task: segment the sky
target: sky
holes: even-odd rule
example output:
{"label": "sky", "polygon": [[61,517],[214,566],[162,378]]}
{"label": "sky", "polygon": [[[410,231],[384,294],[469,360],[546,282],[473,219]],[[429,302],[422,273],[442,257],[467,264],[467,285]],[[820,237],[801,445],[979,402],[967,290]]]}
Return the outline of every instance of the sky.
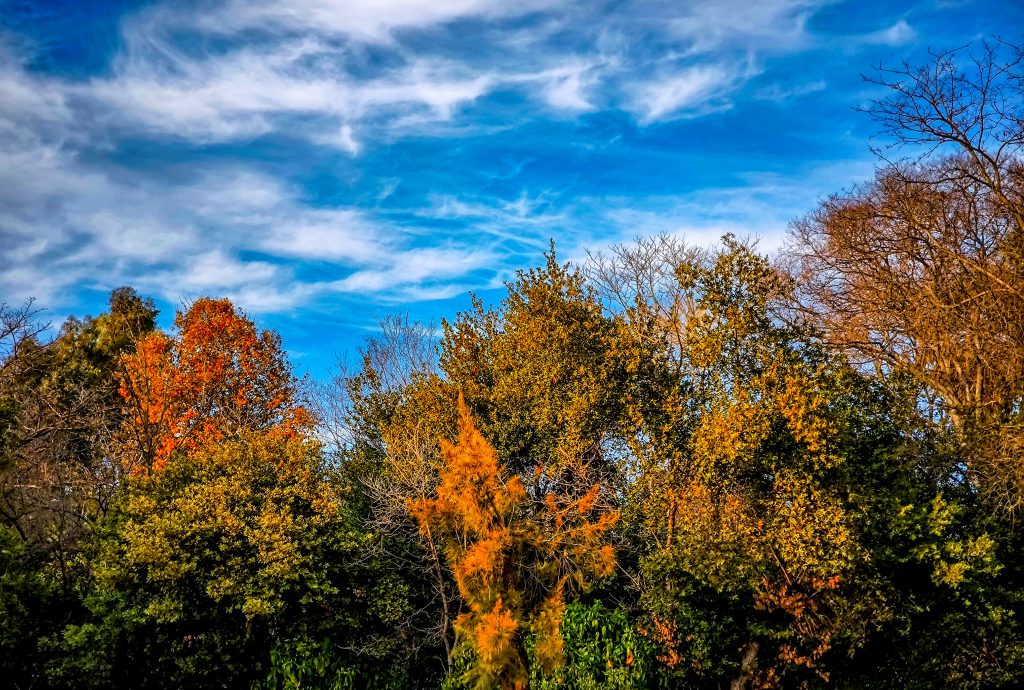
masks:
{"label": "sky", "polygon": [[261,325],[279,330],[298,371],[324,377],[337,356],[351,355],[387,313],[432,323],[468,307],[471,290],[493,304],[516,269],[538,265],[553,238],[559,258],[581,261],[587,252],[663,231],[707,245],[726,232],[757,238],[766,252],[780,245],[789,222],[811,211],[821,198],[871,177],[876,162],[869,149],[876,126],[856,108],[884,94],[861,78],[879,64],[920,63],[931,49],[953,48],[996,34],[1015,41],[1024,30],[1024,0],[752,0],[662,1],[456,0],[53,0],[0,0],[0,303],[17,304],[32,296],[50,321],[103,311],[109,290],[127,284],[155,300],[167,328],[177,307],[201,296],[229,297]]}

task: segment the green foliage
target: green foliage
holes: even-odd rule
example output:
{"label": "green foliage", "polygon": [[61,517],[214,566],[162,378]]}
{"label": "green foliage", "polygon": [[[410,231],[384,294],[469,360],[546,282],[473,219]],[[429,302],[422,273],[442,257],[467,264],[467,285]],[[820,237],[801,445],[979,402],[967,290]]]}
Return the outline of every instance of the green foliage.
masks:
{"label": "green foliage", "polygon": [[[636,690],[669,687],[668,678],[657,658],[658,646],[640,631],[635,620],[624,609],[609,609],[600,602],[590,603],[573,602],[566,607],[561,623],[564,646],[564,662],[556,668],[546,671],[537,654],[536,635],[529,636],[526,642],[530,673],[528,686],[534,690]],[[441,685],[441,690],[469,690],[468,672],[477,661],[469,649],[457,657],[451,671]]]}
{"label": "green foliage", "polygon": [[85,624],[69,627],[63,636],[64,662],[53,673],[55,678],[92,677],[96,687],[211,687],[248,685],[267,673],[271,648],[293,639],[330,639],[383,670],[393,663],[397,644],[390,627],[407,613],[403,583],[377,567],[367,552],[372,540],[345,511],[341,491],[328,480],[316,446],[300,439],[261,434],[173,458],[161,472],[133,479],[94,561],[97,589],[88,602],[92,616]]}
{"label": "green foliage", "polygon": [[882,382],[851,374],[835,407],[847,456],[843,470],[832,480],[846,491],[859,541],[867,555],[859,564],[853,584],[860,592],[862,625],[850,627],[842,636],[849,653],[828,656],[831,680],[840,688],[936,688],[1014,687],[1022,671],[1021,627],[1014,612],[1020,608],[1021,581],[1014,544],[1017,539],[980,502],[975,488],[965,481],[961,446],[952,430],[937,427],[920,418],[917,386],[898,374]]}
{"label": "green foliage", "polygon": [[319,645],[297,643],[272,649],[270,653],[270,666],[266,679],[254,686],[254,690],[352,690],[357,687],[357,678],[356,669],[340,664],[332,653],[328,640]]}
{"label": "green foliage", "polygon": [[271,650],[269,670],[265,679],[253,686],[255,690],[396,690],[405,687],[408,679],[395,673],[393,669],[372,664],[353,664],[346,654],[334,648],[329,639],[318,643],[304,640],[279,645]]}
{"label": "green foliage", "polygon": [[[140,336],[158,355],[170,338],[152,334],[154,309],[130,290],[115,290],[108,315],[67,323],[51,345],[27,338],[16,359],[5,361],[0,396],[0,674],[20,688],[251,688],[255,690],[436,688],[620,690],[663,687],[1010,690],[1024,677],[1024,536],[982,500],[969,455],[978,442],[932,412],[930,391],[900,368],[858,368],[793,313],[793,282],[747,245],[727,236],[718,250],[675,253],[660,267],[624,255],[631,270],[656,271],[660,288],[647,291],[622,267],[618,310],[608,314],[585,275],[548,257],[545,267],[519,273],[499,308],[474,307],[446,326],[435,371],[430,341],[406,323],[367,350],[362,371],[344,380],[332,456],[308,436],[310,422],[274,333],[263,333],[272,359],[220,405],[224,329],[203,321],[193,366],[164,371],[135,346]],[[220,425],[199,444],[166,430],[160,464],[118,465],[120,454],[136,452],[113,372],[135,351],[140,383],[173,382],[178,392],[200,390],[199,405],[175,403],[182,430],[213,419]],[[284,417],[302,423],[266,424],[263,399]],[[240,323],[228,301],[201,302]]]}
{"label": "green foliage", "polygon": [[649,509],[629,512],[643,518],[639,527],[651,533],[654,543],[640,563],[645,586],[642,597],[655,638],[666,646],[666,663],[684,677],[714,684],[742,677],[769,686],[787,675],[808,675],[846,623],[844,609],[855,591],[844,586],[861,555],[840,488],[832,479],[845,460],[834,401],[842,393],[842,364],[831,361],[803,331],[780,322],[773,310],[787,295],[788,281],[748,247],[727,237],[720,251],[676,266],[676,275],[686,303],[691,305],[679,354],[685,385],[679,387],[681,425],[691,433],[680,439],[673,465],[647,467],[637,483],[654,488],[649,494],[637,496]]}
{"label": "green foliage", "polygon": [[635,621],[622,609],[609,610],[600,602],[591,604],[573,603],[567,607],[562,621],[561,630],[564,641],[564,663],[551,673],[544,673],[541,665],[532,656],[530,687],[536,690],[638,690],[650,688],[666,687],[667,677],[663,675],[656,657],[657,646],[638,631]]}
{"label": "green foliage", "polygon": [[52,583],[32,563],[19,536],[0,524],[0,677],[12,687],[32,687],[40,682],[43,675],[42,661],[37,653],[36,644],[41,634],[45,633],[55,614],[59,614],[60,595]]}
{"label": "green foliage", "polygon": [[15,454],[18,444],[17,422],[18,408],[16,400],[5,390],[0,396],[0,473],[4,472],[16,464]]}
{"label": "green foliage", "polygon": [[325,546],[332,530],[345,528],[337,521],[339,500],[317,466],[317,450],[305,442],[266,435],[224,444],[202,452],[177,457],[163,471],[136,478],[124,501],[117,539],[109,542],[95,573],[101,585],[115,590],[122,580],[146,581],[160,586],[161,595],[149,604],[147,611],[157,621],[173,622],[198,600],[209,601],[252,620],[271,615],[284,606],[295,583],[321,588],[327,586],[314,564],[313,553]]}
{"label": "green foliage", "polygon": [[103,516],[119,481],[109,462],[116,449],[115,435],[121,420],[113,373],[120,355],[133,349],[135,337],[153,328],[156,312],[151,301],[141,299],[131,288],[120,288],[111,294],[109,311],[94,318],[69,318],[51,342],[42,341],[42,325],[34,322],[35,313],[28,307],[13,316],[0,308],[6,342],[0,345],[0,522],[4,582],[0,590],[0,638],[3,676],[17,687],[45,687],[44,667],[54,660],[46,641],[83,614],[82,592],[89,586],[89,565],[86,559],[93,526]]}

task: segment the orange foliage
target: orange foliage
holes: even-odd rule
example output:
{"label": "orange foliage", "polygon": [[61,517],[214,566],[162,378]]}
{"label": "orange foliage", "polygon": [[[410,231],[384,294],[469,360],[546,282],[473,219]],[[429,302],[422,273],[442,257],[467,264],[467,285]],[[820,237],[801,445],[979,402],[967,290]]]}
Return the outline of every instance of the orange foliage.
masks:
{"label": "orange foliage", "polygon": [[578,498],[548,494],[541,498],[531,497],[519,477],[510,475],[500,463],[495,451],[477,429],[461,396],[458,441],[456,445],[441,439],[442,468],[435,498],[409,501],[409,508],[424,533],[440,537],[466,609],[455,622],[461,648],[471,650],[475,662],[469,673],[483,686],[525,688],[527,677],[523,645],[525,632],[535,632],[538,656],[547,667],[561,662],[562,646],[560,628],[567,592],[586,589],[592,578],[611,574],[615,564],[615,550],[604,542],[619,515],[597,507],[601,487],[593,487]]}
{"label": "orange foliage", "polygon": [[664,653],[656,657],[660,661],[670,668],[678,667],[683,659],[679,652],[676,640],[678,625],[674,620],[668,619],[652,614],[651,618],[652,630],[642,627],[638,628],[638,632],[656,642],[664,649]]}
{"label": "orange foliage", "polygon": [[[519,625],[511,611],[502,605],[502,598],[498,595],[492,609],[488,611],[477,612],[473,633],[474,637],[474,645],[482,664],[492,666],[514,663],[516,635]],[[461,614],[459,625],[465,625],[472,614]],[[520,668],[516,670],[513,683],[517,688],[523,685],[518,681]]]}
{"label": "orange foliage", "polygon": [[801,666],[814,670],[823,680],[828,681],[828,674],[816,665],[821,657],[831,649],[833,639],[839,630],[839,622],[826,609],[832,594],[838,590],[841,580],[838,574],[824,579],[815,578],[802,589],[797,589],[788,584],[774,583],[765,578],[755,603],[756,608],[760,610],[785,612],[792,617],[794,637],[791,643],[784,643],[779,646],[776,665],[764,668],[754,684],[760,688],[772,688],[778,686],[784,669],[789,666]]}
{"label": "orange foliage", "polygon": [[295,381],[276,333],[259,330],[227,300],[203,298],[193,303],[187,312],[176,314],[177,337],[152,332],[137,343],[136,352],[123,358],[120,376],[120,393],[131,413],[129,419],[143,464],[158,471],[177,449],[189,451],[232,436],[249,429],[294,435],[311,427],[311,414],[298,403]]}

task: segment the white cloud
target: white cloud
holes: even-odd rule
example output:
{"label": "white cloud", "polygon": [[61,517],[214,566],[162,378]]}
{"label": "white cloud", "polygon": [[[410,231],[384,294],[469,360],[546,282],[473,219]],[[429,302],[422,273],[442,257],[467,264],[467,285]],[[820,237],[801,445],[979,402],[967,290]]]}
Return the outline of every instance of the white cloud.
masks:
{"label": "white cloud", "polygon": [[351,265],[378,263],[395,249],[388,236],[390,229],[370,219],[362,212],[352,209],[311,209],[298,214],[292,219],[281,213],[269,223],[265,238],[260,244],[260,249],[279,256],[333,262]]}
{"label": "white cloud", "polygon": [[[166,1],[135,12],[121,21],[123,43],[107,74],[82,83],[12,80],[11,73],[0,73],[0,98],[8,114],[22,112],[62,122],[70,120],[67,98],[72,97],[98,130],[111,126],[207,143],[250,139],[279,131],[358,156],[379,139],[426,131],[454,136],[473,128],[435,126],[455,118],[460,108],[497,89],[522,89],[554,109],[574,114],[618,103],[646,124],[666,118],[699,116],[729,108],[729,97],[761,71],[766,56],[800,51],[816,45],[806,20],[829,0],[779,0],[664,3],[660,0],[631,0],[610,10],[556,0],[447,0],[229,0],[187,7]],[[473,20],[488,48],[482,56],[471,41],[457,46],[419,41],[414,49],[405,43],[409,31],[439,31],[459,20]],[[850,39],[865,43],[897,44],[914,38],[914,30],[903,19],[887,29]],[[534,13],[543,18],[528,26],[502,26],[501,21]],[[383,59],[368,62],[368,45]],[[652,56],[644,46],[659,46]]]}
{"label": "white cloud", "polygon": [[[791,221],[814,208],[820,197],[820,189],[837,189],[853,180],[866,179],[873,173],[874,162],[866,156],[863,160],[834,162],[826,161],[808,161],[806,169],[794,171],[786,175],[772,172],[753,172],[743,175],[735,186],[702,188],[688,193],[670,196],[621,199],[580,200],[584,203],[597,205],[604,219],[613,229],[609,244],[658,233],[669,233],[686,237],[690,241],[705,245],[714,244],[725,233],[757,238],[762,251],[771,251],[782,245]],[[815,184],[809,185],[807,179],[815,179]]]}
{"label": "white cloud", "polygon": [[[47,125],[69,123],[71,115],[60,87],[40,79],[31,78],[20,67],[11,55],[6,56],[0,51],[0,124],[9,136],[30,135],[35,128]],[[30,123],[33,128],[26,130],[21,127]]]}
{"label": "white cloud", "polygon": [[901,19],[889,27],[873,32],[853,37],[852,42],[856,45],[879,45],[896,46],[903,45],[912,41],[917,37],[917,33],[906,20]]}
{"label": "white cloud", "polygon": [[329,144],[333,142],[337,147],[348,152],[354,156],[359,154],[362,148],[359,142],[356,140],[352,126],[348,124],[343,124],[333,137],[327,137],[318,141]]}
{"label": "white cloud", "polygon": [[430,205],[414,211],[425,219],[450,219],[468,222],[476,236],[502,243],[508,252],[516,248],[529,251],[533,257],[545,248],[550,237],[556,232],[563,232],[573,224],[571,209],[563,207],[554,210],[547,208],[548,199],[543,195],[531,198],[524,193],[516,200],[511,202],[492,198],[462,198],[452,195],[433,195]]}
{"label": "white cloud", "polygon": [[639,116],[641,124],[648,124],[671,117],[692,116],[725,109],[731,106],[726,99],[746,72],[731,66],[711,64],[685,68],[660,80],[646,83],[636,89],[630,103],[630,109]]}
{"label": "white cloud", "polygon": [[330,290],[345,293],[370,294],[406,300],[417,294],[420,299],[436,299],[453,295],[464,288],[452,283],[474,271],[494,264],[496,257],[484,248],[424,247],[410,249],[393,256],[387,266],[361,270],[331,285]]}
{"label": "white cloud", "polygon": [[519,0],[515,2],[499,0],[232,0],[218,10],[196,17],[195,24],[208,31],[229,33],[272,26],[300,32],[316,31],[341,34],[372,41],[387,40],[392,32],[403,29],[424,28],[468,17],[493,18],[515,16],[559,4],[543,0]]}
{"label": "white cloud", "polygon": [[813,47],[816,40],[807,27],[807,21],[813,13],[833,0],[773,0],[751,3],[747,0],[721,0],[707,3],[682,3],[665,19],[665,6],[655,3],[650,15],[665,25],[651,30],[675,49],[662,50],[652,65],[644,65],[647,74],[635,74],[626,87],[625,107],[644,125],[668,119],[702,116],[732,108],[731,97],[755,77],[764,72],[764,62],[772,56],[797,53]]}
{"label": "white cloud", "polygon": [[554,109],[581,112],[594,110],[595,108],[587,93],[597,85],[599,72],[608,65],[600,61],[590,62],[571,60],[564,64],[558,65],[534,74],[527,74],[517,78],[513,77],[509,81],[531,84],[539,88],[539,95],[544,102]]}
{"label": "white cloud", "polygon": [[[261,215],[225,206],[223,216],[201,202],[189,206],[191,192],[202,187],[203,181],[177,188],[146,187],[132,191],[109,179],[103,196],[65,197],[60,214],[37,207],[25,223],[52,222],[52,218],[78,219],[76,225],[62,224],[45,239],[0,245],[0,292],[17,298],[35,296],[44,302],[66,302],[70,291],[84,283],[106,290],[128,282],[170,301],[209,294],[230,297],[250,311],[283,311],[328,294],[342,293],[410,298],[435,299],[441,283],[454,283],[495,259],[484,246],[437,248],[412,246],[402,231],[354,209],[306,209],[298,199],[285,198]],[[311,260],[327,263],[329,274],[349,275],[340,279],[305,278],[303,271]],[[242,260],[242,254],[258,252],[268,258]]]}
{"label": "white cloud", "polygon": [[107,205],[94,211],[77,203],[82,201],[77,199],[69,206],[70,221],[83,236],[91,240],[89,252],[98,255],[108,255],[122,262],[139,262],[145,264],[153,264],[161,261],[165,257],[190,253],[199,239],[196,229],[190,220],[183,219],[177,222],[166,213],[167,208],[155,207],[150,192],[125,189],[116,190],[112,187],[109,191],[120,195],[121,203]]}
{"label": "white cloud", "polygon": [[[401,295],[406,299],[435,299],[491,258],[485,245],[433,247],[412,246],[415,233],[376,218],[368,211],[355,208],[319,208],[308,205],[300,191],[278,179],[238,164],[206,165],[186,180],[150,174],[139,176],[110,165],[101,168],[80,158],[72,133],[76,123],[66,104],[66,94],[82,97],[89,87],[71,86],[31,76],[14,63],[0,78],[0,93],[12,96],[0,104],[0,128],[18,134],[0,141],[0,293],[11,300],[34,296],[48,304],[68,304],[83,285],[104,291],[128,282],[169,301],[209,294],[228,296],[254,312],[285,310],[332,293]],[[217,90],[211,86],[192,103],[169,104],[170,119],[179,124],[201,124],[190,119]],[[242,109],[259,105],[249,86],[215,95],[216,108]],[[299,106],[316,98],[293,93],[268,96]],[[451,107],[452,89],[430,97],[439,108]],[[366,100],[388,101],[387,95],[379,91]],[[114,97],[102,90],[88,94],[95,98]],[[309,273],[310,260],[324,268]],[[127,104],[139,94],[121,94]],[[223,66],[215,81],[232,70]]]}
{"label": "white cloud", "polygon": [[222,249],[218,248],[192,257],[182,271],[176,271],[172,278],[179,285],[179,289],[204,291],[209,290],[235,289],[249,285],[265,286],[277,283],[282,270],[277,266],[266,262],[254,261],[243,262],[228,254]]}
{"label": "white cloud", "polygon": [[[805,21],[825,0],[773,0],[752,5],[736,1],[672,4],[636,0],[603,17],[600,30],[585,8],[551,0],[511,3],[489,0],[428,1],[424,0],[235,0],[219,5],[203,5],[188,15],[167,2],[137,13],[123,23],[124,46],[109,75],[76,88],[73,93],[100,108],[119,125],[205,142],[252,138],[279,131],[359,155],[372,134],[366,121],[390,121],[389,136],[453,119],[459,108],[494,90],[508,87],[527,90],[552,108],[573,113],[594,110],[596,99],[606,103],[609,92],[621,91],[628,109],[647,123],[666,117],[702,115],[728,106],[725,98],[757,73],[758,56],[804,49],[812,42]],[[463,55],[405,47],[395,36],[403,30],[435,28],[459,19],[493,21],[547,9],[547,21],[529,30],[514,28],[487,33],[493,54],[485,59],[467,49]],[[235,36],[244,32],[257,37],[244,45],[213,51],[182,48],[181,34]],[[365,52],[354,40],[372,42],[390,58],[374,69],[365,70]],[[642,50],[646,37],[667,45],[652,65]],[[562,48],[553,36],[570,30],[583,45]]]}
{"label": "white cloud", "polygon": [[[336,293],[385,299],[435,299],[493,279],[528,252],[532,261],[556,232],[574,247],[616,236],[625,226],[739,230],[760,220],[766,233],[779,225],[778,191],[754,180],[747,196],[721,190],[652,210],[610,212],[594,230],[575,215],[583,207],[612,201],[552,200],[541,193],[510,200],[445,189],[405,210],[402,224],[370,208],[318,206],[297,187],[243,159],[218,164],[191,158],[187,180],[174,165],[125,168],[99,161],[126,136],[172,138],[200,145],[281,134],[352,156],[341,160],[363,175],[358,157],[399,136],[455,136],[486,131],[485,126],[462,116],[471,106],[499,90],[568,117],[602,108],[620,108],[644,125],[728,109],[743,86],[767,71],[772,58],[818,47],[806,21],[826,0],[724,0],[704,3],[633,0],[607,7],[550,0],[231,0],[221,3],[158,3],[122,19],[121,45],[108,69],[82,81],[30,72],[16,56],[0,49],[0,293],[62,304],[82,285],[107,288],[131,281],[175,302],[183,292],[227,294],[254,311],[279,311]],[[846,38],[847,45],[896,45],[915,38],[914,30],[902,20],[879,32]],[[795,87],[766,86],[755,97],[782,100],[825,87],[814,81]],[[371,187],[361,198],[398,204],[394,179],[378,194],[374,179],[360,179]],[[444,32],[456,21],[474,28],[472,41]],[[430,234],[441,221],[465,230]],[[517,159],[505,179],[515,178],[527,163]],[[503,119],[486,127],[514,127]]]}
{"label": "white cloud", "polygon": [[690,54],[706,54],[725,49],[787,51],[804,48],[813,40],[806,27],[807,20],[813,13],[834,0],[767,0],[760,2],[745,0],[717,0],[713,2],[681,3],[678,15],[668,20],[669,30],[688,43],[687,49]]}
{"label": "white cloud", "polygon": [[[0,76],[0,93],[9,109],[67,118],[66,98],[71,96],[97,129],[112,127],[182,138],[202,144],[255,138],[277,132],[358,156],[380,139],[426,132],[456,137],[473,127],[436,127],[457,118],[460,108],[498,89],[521,89],[554,109],[574,115],[618,103],[646,124],[667,118],[700,116],[730,107],[729,97],[760,72],[766,56],[805,50],[814,44],[806,19],[829,0],[722,0],[712,3],[665,3],[658,0],[632,0],[596,17],[599,8],[556,0],[448,0],[231,0],[188,7],[164,1],[129,15],[122,22],[122,45],[107,73],[82,83],[43,82],[26,85]],[[409,31],[438,31],[459,20],[473,20],[488,48],[482,55],[474,42],[408,45]],[[856,40],[882,43],[907,40],[914,32],[902,21],[888,29]],[[501,21],[542,11],[543,19],[528,26],[503,26]],[[659,47],[649,55],[647,44]]]}
{"label": "white cloud", "polygon": [[[493,76],[473,73],[450,61],[417,59],[371,79],[355,80],[335,65],[332,48],[319,41],[300,39],[255,49],[242,49],[214,57],[182,55],[170,49],[156,52],[151,47],[163,38],[156,36],[144,42],[148,49],[118,61],[113,75],[96,79],[74,90],[80,98],[96,103],[116,124],[206,142],[256,137],[277,130],[308,137],[319,143],[328,143],[354,154],[359,152],[352,123],[372,114],[419,112],[441,120],[450,119],[459,105],[475,100],[491,89]],[[295,128],[286,117],[326,118],[337,134],[326,137],[315,124]]]}
{"label": "white cloud", "polygon": [[[490,257],[485,246],[434,248],[412,246],[412,235],[357,208],[317,208],[307,205],[299,193],[277,179],[244,168],[208,167],[186,182],[122,175],[116,168],[103,173],[80,161],[72,151],[32,138],[26,145],[0,147],[0,294],[13,301],[33,296],[45,304],[68,304],[75,290],[85,285],[104,291],[127,283],[170,301],[209,294],[229,297],[253,312],[284,311],[331,293],[380,294],[382,299],[432,299],[450,289],[465,275],[480,268]],[[303,273],[310,259],[326,267],[310,278]],[[266,258],[242,258],[255,253]]]}
{"label": "white cloud", "polygon": [[754,97],[761,100],[767,100],[777,102],[782,102],[812,93],[818,92],[823,90],[827,87],[827,83],[823,80],[818,80],[802,84],[788,88],[782,87],[777,84],[772,84],[767,87],[759,89],[754,93]]}

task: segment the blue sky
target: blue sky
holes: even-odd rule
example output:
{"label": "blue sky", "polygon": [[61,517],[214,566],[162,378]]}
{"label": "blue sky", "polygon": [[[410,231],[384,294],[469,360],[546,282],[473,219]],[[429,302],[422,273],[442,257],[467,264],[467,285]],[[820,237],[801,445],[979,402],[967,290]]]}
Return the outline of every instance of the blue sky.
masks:
{"label": "blue sky", "polygon": [[729,231],[759,237],[766,251],[780,244],[788,222],[812,209],[818,199],[868,177],[874,168],[868,145],[874,126],[854,108],[880,93],[860,78],[876,64],[923,60],[928,48],[952,48],[996,33],[1015,41],[1024,24],[1024,3],[1011,0],[892,2],[887,1],[771,0],[562,2],[550,0],[260,0],[133,2],[126,0],[0,1],[0,300],[11,304],[33,295],[56,322],[67,314],[99,313],[110,289],[128,283],[158,302],[167,326],[177,304],[202,295],[229,296],[262,324],[278,329],[300,370],[322,377],[337,353],[352,352],[380,316],[396,311],[434,322],[467,306],[469,290],[493,302],[513,270],[537,264],[551,237],[566,260],[647,233],[672,232],[704,244]]}

